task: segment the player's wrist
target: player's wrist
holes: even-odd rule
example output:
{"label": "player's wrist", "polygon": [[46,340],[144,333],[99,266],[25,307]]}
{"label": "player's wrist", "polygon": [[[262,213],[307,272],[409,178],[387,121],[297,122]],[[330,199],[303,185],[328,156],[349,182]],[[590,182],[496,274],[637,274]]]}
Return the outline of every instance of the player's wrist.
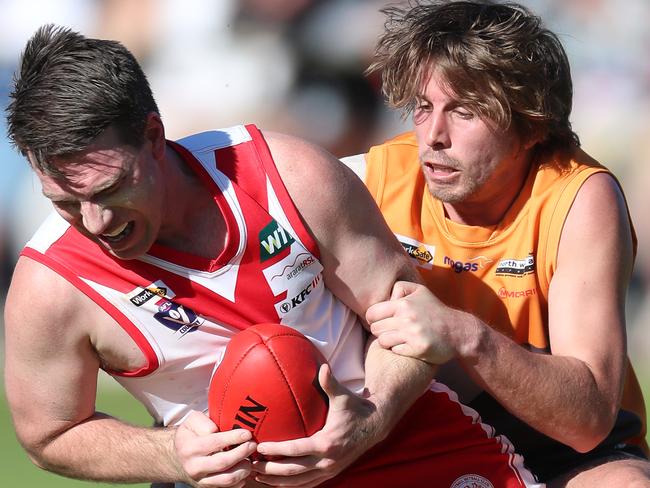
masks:
{"label": "player's wrist", "polygon": [[177,443],[178,435],[178,427],[173,426],[160,429],[165,432],[168,437],[168,441],[163,443],[163,445],[168,446],[167,453],[167,457],[170,462],[166,464],[170,468],[169,479],[160,481],[170,482],[174,483],[179,482],[190,486],[194,486],[194,481],[183,467],[183,464],[179,454],[179,448]]}
{"label": "player's wrist", "polygon": [[459,315],[457,323],[458,324],[457,331],[459,331],[456,349],[458,359],[474,363],[485,353],[484,349],[489,339],[490,328],[486,324],[476,317],[466,312],[458,311]]}
{"label": "player's wrist", "polygon": [[390,396],[378,392],[374,392],[368,388],[364,388],[363,392],[359,396],[361,400],[355,408],[359,417],[364,418],[362,431],[367,440],[367,444],[368,448],[380,442],[385,439],[393,426],[395,417],[399,418],[401,415],[394,407],[394,400],[391,402]]}

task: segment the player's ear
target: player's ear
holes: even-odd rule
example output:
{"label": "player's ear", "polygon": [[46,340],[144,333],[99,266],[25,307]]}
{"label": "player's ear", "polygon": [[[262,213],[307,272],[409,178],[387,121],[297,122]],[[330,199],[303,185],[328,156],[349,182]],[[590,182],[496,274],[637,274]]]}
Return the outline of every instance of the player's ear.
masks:
{"label": "player's ear", "polygon": [[525,150],[531,149],[537,144],[541,142],[545,139],[547,135],[547,131],[539,127],[535,127],[535,128],[524,136],[522,143]]}
{"label": "player's ear", "polygon": [[144,133],[145,143],[149,143],[151,145],[152,153],[156,159],[161,159],[164,157],[166,144],[164,126],[159,114],[155,112],[150,112],[147,116]]}

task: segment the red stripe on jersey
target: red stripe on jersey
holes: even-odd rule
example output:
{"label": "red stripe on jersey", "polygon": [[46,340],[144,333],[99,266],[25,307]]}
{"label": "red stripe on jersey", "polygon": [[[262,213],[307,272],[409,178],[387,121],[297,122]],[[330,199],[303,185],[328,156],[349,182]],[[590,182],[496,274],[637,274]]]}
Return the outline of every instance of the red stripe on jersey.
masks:
{"label": "red stripe on jersey", "polygon": [[66,271],[111,288],[125,294],[131,291],[137,286],[147,286],[152,282],[147,280],[153,276],[142,277],[129,269],[132,262],[114,259],[98,244],[79,233],[74,227],[70,226],[57,241],[46,250],[45,256],[58,263],[70,263],[70,266],[61,264]]}
{"label": "red stripe on jersey", "polygon": [[[256,323],[280,320],[272,304],[286,297],[286,292],[274,298],[263,277],[262,268],[257,252],[260,246],[256,229],[263,229],[272,220],[268,214],[258,211],[246,211],[253,205],[249,199],[240,197],[249,230],[246,249],[240,262],[234,303],[199,284],[173,272],[138,259],[128,260],[115,259],[99,245],[89,240],[71,226],[64,234],[46,253],[60,262],[73,261],[76,272],[81,276],[127,295],[137,287],[145,288],[160,279],[175,292],[174,301],[185,306],[206,317],[218,318],[218,322],[241,330]],[[287,255],[283,252],[264,263],[269,265]]]}
{"label": "red stripe on jersey", "polygon": [[[273,301],[273,297],[268,287],[260,288],[262,276],[261,271],[256,269],[258,264],[255,259],[249,259],[245,254],[240,265],[239,276],[234,303],[186,277],[137,259],[129,260],[116,260],[97,244],[91,241],[70,227],[58,241],[56,246],[51,246],[46,254],[58,262],[73,261],[76,273],[80,276],[125,294],[132,292],[137,287],[145,288],[158,280],[162,280],[175,294],[173,301],[188,307],[200,315],[210,318],[218,318],[217,322],[239,329],[243,329],[255,323],[278,320],[277,313],[272,305],[264,306],[267,300]],[[255,276],[250,279],[240,279],[250,274],[249,266],[253,266]],[[242,307],[241,303],[254,303],[258,306]]]}
{"label": "red stripe on jersey", "polygon": [[240,238],[236,221],[231,210],[218,186],[204,168],[186,148],[172,141],[166,141],[171,146],[199,177],[205,186],[212,195],[225,221],[227,233],[225,246],[218,256],[211,259],[186,253],[155,243],[147,253],[158,258],[190,268],[210,272],[215,271],[230,261],[234,256],[238,248]]}
{"label": "red stripe on jersey", "polygon": [[257,159],[263,164],[265,172],[268,176],[275,191],[279,201],[293,228],[307,249],[318,259],[320,259],[319,249],[311,235],[304,226],[301,217],[282,180],[278,172],[267,144],[258,128],[253,125],[247,125],[245,126],[252,138],[257,152]]}
{"label": "red stripe on jersey", "polygon": [[107,371],[112,374],[129,377],[142,376],[146,375],[158,368],[158,359],[153,349],[147,340],[137,327],[123,314],[113,305],[81,279],[64,266],[57,261],[31,248],[23,248],[21,255],[34,260],[48,267],[61,276],[86,295],[117,321],[120,325],[129,335],[143,353],[147,362],[145,366],[137,370],[125,372]]}
{"label": "red stripe on jersey", "polygon": [[250,142],[244,142],[236,145],[218,149],[216,152],[216,163],[218,170],[225,174],[234,184],[237,187],[242,190],[248,195],[261,207],[268,213],[268,198],[266,181],[266,177],[261,163],[258,158],[254,143]]}

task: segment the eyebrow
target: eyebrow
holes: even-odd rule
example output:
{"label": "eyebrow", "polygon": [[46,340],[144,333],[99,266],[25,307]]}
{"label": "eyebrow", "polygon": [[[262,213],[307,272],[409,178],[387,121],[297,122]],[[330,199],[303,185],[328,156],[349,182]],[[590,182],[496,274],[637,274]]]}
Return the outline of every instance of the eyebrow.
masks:
{"label": "eyebrow", "polygon": [[[126,177],[126,171],[121,171],[116,177],[112,179],[107,181],[98,187],[89,197],[92,198],[97,196],[105,192],[118,186],[123,182]],[[42,189],[42,194],[52,202],[56,202],[77,201],[72,199],[66,198],[58,198],[57,195],[48,193],[45,189]]]}

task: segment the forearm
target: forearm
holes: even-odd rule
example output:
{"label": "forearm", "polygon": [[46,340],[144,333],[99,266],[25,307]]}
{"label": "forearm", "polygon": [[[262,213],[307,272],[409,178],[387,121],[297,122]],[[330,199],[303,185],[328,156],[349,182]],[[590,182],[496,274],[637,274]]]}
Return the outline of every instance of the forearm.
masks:
{"label": "forearm", "polygon": [[370,399],[377,407],[377,411],[381,416],[384,434],[386,436],[394,426],[415,401],[426,391],[432,380],[435,372],[435,366],[420,360],[401,356],[383,348],[379,345],[375,337],[370,336],[368,340],[365,368],[366,373],[365,387]]}
{"label": "forearm", "polygon": [[35,463],[44,469],[72,478],[109,482],[130,483],[159,481],[164,482],[172,482],[182,480],[181,470],[174,454],[174,428],[150,428],[128,425],[114,418],[101,414],[97,414],[86,421],[76,425],[44,443],[38,449],[28,449],[30,456]]}
{"label": "forearm", "polygon": [[[580,451],[589,450],[601,441],[611,429],[617,408],[609,393],[599,387],[599,378],[586,362],[574,357],[532,353],[467,313],[463,319],[477,330],[475,346],[466,349],[460,356],[461,361],[475,381],[493,396],[511,413],[541,432]],[[600,378],[600,381],[610,381],[610,378]]]}

